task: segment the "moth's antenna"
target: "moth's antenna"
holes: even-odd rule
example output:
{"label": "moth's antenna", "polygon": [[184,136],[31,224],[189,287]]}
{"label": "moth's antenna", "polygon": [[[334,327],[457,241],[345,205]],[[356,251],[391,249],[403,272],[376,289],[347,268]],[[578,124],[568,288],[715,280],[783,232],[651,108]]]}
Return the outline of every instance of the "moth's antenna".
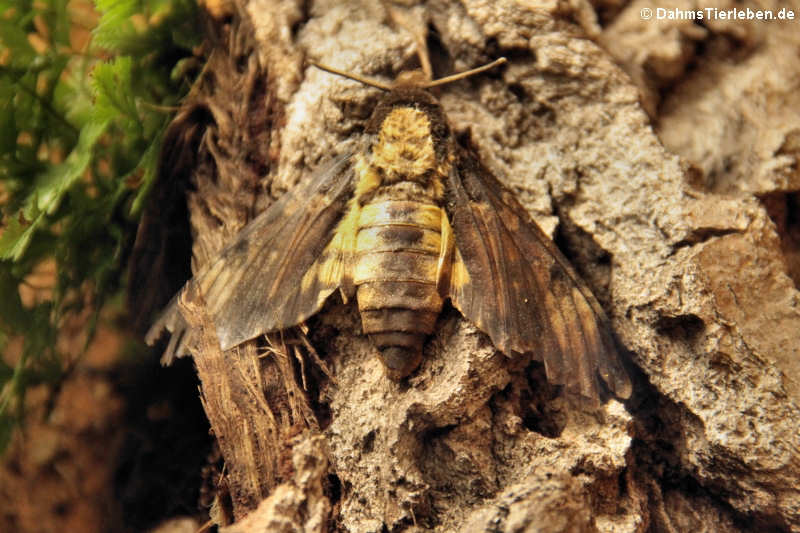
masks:
{"label": "moth's antenna", "polygon": [[463,72],[455,74],[429,82],[420,86],[422,88],[427,89],[463,79],[470,76],[481,73],[485,71],[507,62],[506,57],[501,57],[488,64]]}
{"label": "moth's antenna", "polygon": [[310,64],[320,69],[364,84],[370,86],[386,91],[392,91],[394,87],[376,80],[360,76],[356,74],[349,73],[341,70],[312,61]]}
{"label": "moth's antenna", "polygon": [[[425,83],[411,85],[423,89],[428,89],[463,79],[470,76],[481,73],[485,71],[507,62],[506,57],[501,57],[490,63],[470,70]],[[322,70],[386,91],[393,91],[397,86],[388,84],[369,78],[364,77],[315,62],[311,61],[310,64]]]}

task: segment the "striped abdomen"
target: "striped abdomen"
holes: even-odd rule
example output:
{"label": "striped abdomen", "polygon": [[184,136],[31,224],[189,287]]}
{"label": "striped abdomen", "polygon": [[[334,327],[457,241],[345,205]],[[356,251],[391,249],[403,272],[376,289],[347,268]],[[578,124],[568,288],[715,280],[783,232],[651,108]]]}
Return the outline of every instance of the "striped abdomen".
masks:
{"label": "striped abdomen", "polygon": [[357,257],[353,278],[364,332],[369,335],[379,350],[390,377],[399,379],[411,373],[420,364],[425,338],[433,332],[435,323],[442,307],[443,300],[437,290],[437,272],[442,240],[441,236],[442,210],[436,205],[405,200],[381,200],[362,207],[359,221],[356,247]]}

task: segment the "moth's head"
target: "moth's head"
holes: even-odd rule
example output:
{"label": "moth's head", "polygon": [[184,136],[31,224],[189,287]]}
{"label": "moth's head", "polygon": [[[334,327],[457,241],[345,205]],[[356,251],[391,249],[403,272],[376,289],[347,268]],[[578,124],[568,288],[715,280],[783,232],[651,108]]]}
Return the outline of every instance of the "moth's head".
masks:
{"label": "moth's head", "polygon": [[393,85],[394,89],[406,88],[410,89],[417,88],[427,88],[431,82],[430,77],[421,69],[402,71],[397,77]]}
{"label": "moth's head", "polygon": [[437,99],[426,90],[412,87],[394,89],[384,95],[374,109],[370,119],[366,126],[366,133],[379,134],[383,128],[390,125],[385,122],[391,117],[393,121],[403,109],[412,109],[425,116],[430,124],[430,134],[435,138],[441,139],[449,134],[443,110]]}

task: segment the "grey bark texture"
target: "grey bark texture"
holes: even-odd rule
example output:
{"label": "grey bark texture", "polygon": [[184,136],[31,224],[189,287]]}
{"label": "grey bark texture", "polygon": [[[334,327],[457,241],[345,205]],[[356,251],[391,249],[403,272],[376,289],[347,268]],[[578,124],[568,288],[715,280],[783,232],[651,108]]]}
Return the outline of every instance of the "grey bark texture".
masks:
{"label": "grey bark texture", "polygon": [[[373,347],[361,334],[357,310],[334,297],[304,331],[270,336],[270,350],[255,341],[222,354],[201,305],[187,304],[199,332],[194,358],[202,384],[203,400],[226,462],[225,479],[233,516],[226,518],[221,496],[217,522],[237,521],[222,531],[598,531],[602,532],[800,530],[800,299],[797,291],[800,170],[800,41],[796,22],[642,21],[639,10],[653,3],[462,1],[397,2],[392,8],[404,12],[405,28],[377,1],[242,1],[212,4],[221,38],[213,42],[207,75],[192,103],[207,108],[211,121],[200,148],[190,204],[195,235],[194,267],[205,264],[247,221],[324,160],[343,152],[360,132],[379,96],[378,91],[304,65],[307,58],[363,75],[388,78],[417,64],[414,29],[436,33],[430,47],[434,63],[453,73],[504,55],[511,59],[505,69],[444,87],[437,93],[455,132],[469,135],[485,163],[569,255],[605,307],[637,383],[632,398],[624,404],[614,399],[594,411],[550,388],[538,363],[507,358],[454,309],[443,313],[419,371],[400,384],[386,379]],[[752,9],[791,7],[800,17],[800,6],[764,1]],[[676,1],[667,8],[702,9],[690,1]]]}

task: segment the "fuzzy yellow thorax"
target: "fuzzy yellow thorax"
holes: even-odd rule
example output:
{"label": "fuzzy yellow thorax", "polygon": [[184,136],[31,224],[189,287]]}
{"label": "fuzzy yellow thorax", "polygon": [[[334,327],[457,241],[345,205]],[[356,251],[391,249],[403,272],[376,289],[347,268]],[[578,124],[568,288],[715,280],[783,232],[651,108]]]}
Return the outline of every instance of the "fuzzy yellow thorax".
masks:
{"label": "fuzzy yellow thorax", "polygon": [[374,147],[372,164],[383,171],[384,176],[390,180],[400,179],[413,180],[436,168],[436,159],[429,118],[424,112],[408,107],[400,107],[391,111],[384,120],[379,131],[378,141]]}

